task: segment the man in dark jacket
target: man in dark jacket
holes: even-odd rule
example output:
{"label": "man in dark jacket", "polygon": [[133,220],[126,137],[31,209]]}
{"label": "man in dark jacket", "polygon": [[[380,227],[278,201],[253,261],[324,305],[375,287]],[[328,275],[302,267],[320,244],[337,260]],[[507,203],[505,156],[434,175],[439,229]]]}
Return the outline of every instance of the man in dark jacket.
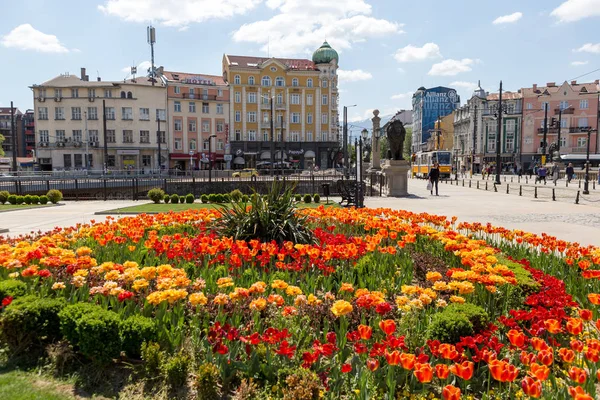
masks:
{"label": "man in dark jacket", "polygon": [[440,175],[439,166],[439,165],[436,161],[433,166],[429,172],[429,179],[432,185],[431,191],[431,195],[433,195],[433,188],[435,185],[436,196],[439,196],[438,191],[438,184]]}
{"label": "man in dark jacket", "polygon": [[574,173],[574,169],[572,163],[569,163],[566,169],[566,177],[568,182],[571,183],[569,182],[573,179]]}

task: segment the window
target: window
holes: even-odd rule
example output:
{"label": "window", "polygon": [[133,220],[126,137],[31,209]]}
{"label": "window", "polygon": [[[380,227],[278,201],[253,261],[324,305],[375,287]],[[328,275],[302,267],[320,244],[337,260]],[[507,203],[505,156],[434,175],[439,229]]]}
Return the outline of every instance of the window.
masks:
{"label": "window", "polygon": [[106,139],[108,144],[109,143],[115,143],[116,141],[116,134],[115,130],[111,130],[113,129],[105,131],[107,132]]}
{"label": "window", "polygon": [[581,137],[577,138],[577,147],[587,147],[587,138],[585,137]]}
{"label": "window", "polygon": [[306,132],[307,141],[308,141],[312,142],[313,140],[313,132],[311,131],[307,131],[309,132]]}
{"label": "window", "polygon": [[39,107],[38,110],[38,119],[41,120],[48,120],[48,108],[46,107]]}
{"label": "window", "polygon": [[262,119],[263,123],[264,123],[268,124],[269,122],[269,113],[265,112],[263,112],[263,117]]}
{"label": "window", "polygon": [[277,133],[277,137],[276,141],[278,142],[282,142],[282,133],[280,132]]}
{"label": "window", "polygon": [[62,89],[56,88],[55,91],[55,98],[62,98]]}
{"label": "window", "polygon": [[532,103],[527,103],[527,106],[526,106],[528,110],[531,110],[533,107]]}
{"label": "window", "polygon": [[241,112],[239,111],[235,111],[235,122],[241,122]]}
{"label": "window", "polygon": [[166,121],[166,110],[164,109],[157,109],[156,112],[157,119],[161,121]]}
{"label": "window", "polygon": [[131,130],[123,130],[123,143],[132,143],[134,142],[133,137],[133,131]]}
{"label": "window", "polygon": [[223,111],[223,104],[219,103],[217,103],[216,108],[216,112],[217,114],[221,114],[225,113]]}
{"label": "window", "polygon": [[295,104],[296,105],[300,104],[300,95],[298,94],[292,94],[291,97],[291,104]]}
{"label": "window", "polygon": [[196,121],[194,120],[188,120],[188,132],[196,132]]}
{"label": "window", "polygon": [[140,143],[150,143],[150,135],[148,130],[141,130],[140,133]]}
{"label": "window", "polygon": [[589,105],[589,103],[587,99],[582,99],[584,100],[580,100],[580,107],[578,108],[583,109],[588,109]]}
{"label": "window", "polygon": [[275,86],[281,87],[285,86],[285,82],[283,77],[277,77],[276,79]]}
{"label": "window", "polygon": [[65,131],[63,130],[56,130],[56,141],[59,142],[65,142]]}
{"label": "window", "polygon": [[293,87],[297,87],[299,86],[298,82],[299,83],[297,78],[293,78],[292,81],[292,85]]}
{"label": "window", "polygon": [[241,93],[239,92],[235,92],[235,103],[240,103],[241,101]]}
{"label": "window", "polygon": [[203,89],[202,92],[203,92],[202,97],[204,100],[208,100],[208,89]]}
{"label": "window", "polygon": [[292,131],[291,134],[291,138],[290,140],[294,142],[298,142],[300,138],[300,133],[297,131]]}
{"label": "window", "polygon": [[248,93],[247,94],[247,99],[248,103],[256,103],[257,101],[256,92],[250,92]]}
{"label": "window", "polygon": [[249,76],[248,79],[248,84],[251,85],[255,85],[255,80],[254,76]]}
{"label": "window", "polygon": [[209,142],[208,140],[204,140],[203,145],[203,150],[209,150]]}
{"label": "window", "polygon": [[148,120],[150,119],[150,115],[149,108],[141,108],[139,109],[140,115],[140,120]]}
{"label": "window", "polygon": [[49,141],[49,134],[48,130],[40,130],[39,132],[40,142],[48,143]]}
{"label": "window", "polygon": [[207,114],[210,112],[209,109],[209,103],[202,103],[202,113]]}
{"label": "window", "polygon": [[91,142],[99,142],[99,131],[97,130],[88,130],[88,140]]}
{"label": "window", "polygon": [[132,107],[122,107],[122,119],[125,120],[132,120],[133,118],[133,114]]}
{"label": "window", "polygon": [[235,75],[234,80],[234,84],[238,85],[241,84],[241,80],[240,75]]}
{"label": "window", "polygon": [[196,111],[196,109],[195,102],[189,102],[188,107],[189,105],[189,112],[191,113],[195,113]]}
{"label": "window", "polygon": [[559,106],[560,110],[564,110],[569,107],[568,101],[560,101]]}
{"label": "window", "polygon": [[161,144],[165,144],[166,142],[166,136],[165,131],[159,131],[158,134],[160,141]]}
{"label": "window", "polygon": [[323,88],[327,88],[328,84],[327,80],[322,80],[322,86]]}
{"label": "window", "polygon": [[72,133],[73,141],[76,142],[82,142],[82,131],[80,130],[73,130]]}
{"label": "window", "polygon": [[120,96],[121,98],[125,99],[127,96],[125,91],[121,91]]}
{"label": "window", "polygon": [[292,113],[292,123],[300,123],[300,113],[296,112]]}
{"label": "window", "polygon": [[152,156],[150,155],[142,155],[141,159],[142,161],[142,166],[147,167],[151,167],[152,160]]}
{"label": "window", "polygon": [[180,101],[175,101],[174,104],[174,112],[181,112],[181,105]]}
{"label": "window", "polygon": [[87,116],[88,120],[97,120],[98,118],[97,111],[97,107],[88,107],[87,112]]}
{"label": "window", "polygon": [[322,113],[322,124],[327,124],[328,122],[328,114],[324,113]]}
{"label": "window", "polygon": [[106,119],[109,120],[115,120],[115,108],[113,107],[107,107],[105,108],[106,114]]}
{"label": "window", "polygon": [[217,97],[222,97],[223,95],[223,91],[222,89],[218,89],[217,92]]}
{"label": "window", "polygon": [[64,120],[64,108],[62,107],[55,107],[55,120]]}
{"label": "window", "polygon": [[264,142],[268,142],[269,140],[269,131],[265,130],[263,130],[263,134],[262,139]]}
{"label": "window", "polygon": [[202,132],[205,133],[209,133],[210,131],[210,121],[204,120],[202,122]]}
{"label": "window", "polygon": [[235,139],[236,141],[240,141],[242,140],[241,137],[241,130],[235,130]]}
{"label": "window", "polygon": [[516,125],[515,120],[509,119],[507,119],[505,123],[505,129],[507,133],[514,133]]}
{"label": "window", "polygon": [[327,140],[328,133],[325,131],[324,130],[321,134],[321,141],[326,142],[324,141],[328,141]]}
{"label": "window", "polygon": [[88,97],[91,98],[95,98],[96,96],[96,90],[94,89],[88,89]]}
{"label": "window", "polygon": [[74,154],[74,167],[77,168],[82,168],[83,164],[82,154]]}
{"label": "window", "polygon": [[197,140],[193,139],[191,141],[190,139],[189,146],[189,150],[191,151],[195,151],[196,149],[196,141]]}
{"label": "window", "polygon": [[72,166],[72,159],[71,154],[63,154],[63,159],[64,167],[65,169],[73,167]]}
{"label": "window", "polygon": [[224,132],[224,122],[222,121],[217,121],[216,124],[216,129],[217,133],[221,133]]}
{"label": "window", "polygon": [[541,105],[541,109],[544,110],[548,109],[549,111],[550,107],[548,102],[542,102]]}
{"label": "window", "polygon": [[313,87],[313,80],[312,78],[308,78],[307,81],[307,87]]}
{"label": "window", "polygon": [[578,127],[587,127],[589,126],[588,122],[588,118],[584,117],[578,119]]}
{"label": "window", "polygon": [[563,136],[564,137],[561,137],[560,143],[560,147],[564,147],[562,148],[566,147],[566,140],[567,138]]}
{"label": "window", "polygon": [[282,105],[283,103],[283,95],[280,93],[278,93],[276,97],[276,101],[277,105]]}
{"label": "window", "polygon": [[71,97],[74,98],[78,98],[79,96],[78,88],[72,88],[71,91]]}
{"label": "window", "polygon": [[174,130],[177,131],[182,131],[182,120],[178,119],[175,119],[174,122]]}
{"label": "window", "polygon": [[182,139],[177,138],[177,139],[174,140],[174,146],[175,150],[177,150],[181,151],[182,149]]}
{"label": "window", "polygon": [[271,86],[271,78],[268,76],[263,76],[261,80],[261,85],[264,86]]}
{"label": "window", "polygon": [[252,111],[247,113],[247,122],[252,122],[252,123],[256,122],[256,112]]}
{"label": "window", "polygon": [[195,88],[189,88],[189,98],[191,99],[195,98]]}
{"label": "window", "polygon": [[322,105],[327,105],[328,101],[328,96],[326,95],[322,95]]}
{"label": "window", "polygon": [[313,122],[313,117],[312,113],[308,113],[307,116],[307,124],[312,124]]}
{"label": "window", "polygon": [[107,167],[115,167],[116,165],[116,156],[114,155],[108,155],[107,160]]}
{"label": "window", "polygon": [[248,133],[248,140],[251,141],[256,141],[256,131],[254,130],[249,130]]}
{"label": "window", "polygon": [[515,112],[515,104],[513,103],[507,103],[506,106],[506,114],[514,114]]}
{"label": "window", "polygon": [[568,121],[566,119],[562,119],[561,122],[561,128],[565,128],[568,127]]}
{"label": "window", "polygon": [[313,106],[313,96],[312,94],[308,94],[307,97],[307,105],[311,106],[312,104]]}
{"label": "window", "polygon": [[179,94],[181,93],[180,88],[179,86],[175,86],[174,88],[174,92],[175,94]]}
{"label": "window", "polygon": [[220,151],[224,150],[224,143],[222,139],[218,139],[217,142],[217,150],[222,150]]}
{"label": "window", "polygon": [[104,97],[107,98],[112,98],[112,90],[108,89],[105,89],[104,92]]}

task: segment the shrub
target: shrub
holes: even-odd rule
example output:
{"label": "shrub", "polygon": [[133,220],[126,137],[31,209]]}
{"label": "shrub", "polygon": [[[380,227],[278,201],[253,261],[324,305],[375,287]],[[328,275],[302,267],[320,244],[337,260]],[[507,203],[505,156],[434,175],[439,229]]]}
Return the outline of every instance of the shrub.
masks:
{"label": "shrub", "polygon": [[39,199],[41,205],[42,204],[44,205],[47,204],[49,200],[47,196],[45,195],[41,195]]}
{"label": "shrub", "polygon": [[66,304],[64,298],[40,298],[36,296],[24,296],[15,300],[5,309],[0,320],[1,333],[4,341],[9,347],[14,355],[24,351],[41,350],[47,344],[61,339],[59,314]]}
{"label": "shrub", "polygon": [[8,202],[12,205],[18,204],[17,203],[17,196],[15,195],[9,195],[7,199]]}
{"label": "shrub", "polygon": [[31,203],[34,204],[39,204],[40,202],[40,196],[36,195],[32,195],[31,198]]}
{"label": "shrub", "polygon": [[205,194],[202,194],[200,198],[202,203],[206,204],[207,203],[209,202],[209,196]]}
{"label": "shrub", "polygon": [[302,195],[300,194],[295,194],[295,201],[297,202],[301,202],[302,200]]}
{"label": "shrub", "polygon": [[190,193],[185,196],[185,201],[187,204],[191,204],[194,203],[195,198],[193,194]]}
{"label": "shrub", "polygon": [[212,193],[208,195],[208,201],[211,203],[215,203],[216,201],[216,195],[213,193]]}
{"label": "shrub", "polygon": [[466,316],[473,326],[474,333],[477,333],[485,329],[489,322],[489,317],[487,312],[481,307],[473,304],[467,303],[460,304],[458,303],[453,303],[445,308],[443,312],[451,313],[452,312],[462,314]]}
{"label": "shrub", "polygon": [[318,194],[314,194],[313,197],[314,202],[316,203],[320,203],[320,195]]}
{"label": "shrub", "polygon": [[16,280],[11,279],[7,280],[0,281],[0,301],[5,298],[9,296],[15,298],[19,297],[24,296],[27,290],[27,286],[24,282]]}
{"label": "shrub", "polygon": [[320,378],[312,371],[300,368],[293,374],[287,376],[285,380],[285,384],[283,387],[283,399],[286,400],[319,399],[322,388],[322,384]]}
{"label": "shrub", "polygon": [[473,326],[466,315],[459,313],[450,311],[448,312],[444,311],[434,315],[428,329],[427,335],[430,340],[438,340],[443,343],[448,343],[453,344],[459,342],[462,337],[469,336],[474,333]]}
{"label": "shrub", "polygon": [[187,355],[180,353],[169,358],[162,366],[167,381],[172,388],[178,388],[184,386],[187,380],[189,365],[190,367],[190,359]]}
{"label": "shrub", "polygon": [[250,199],[248,195],[242,195],[242,202],[247,203],[249,200]]}
{"label": "shrub", "polygon": [[180,199],[179,197],[180,196],[176,194],[172,194],[170,197],[170,199],[171,203],[176,204],[178,204]]}
{"label": "shrub", "polygon": [[147,196],[148,198],[156,204],[158,204],[164,199],[165,195],[164,191],[162,189],[158,188],[154,188],[150,190],[149,189]]}
{"label": "shrub", "polygon": [[210,400],[220,398],[218,385],[220,374],[218,367],[211,363],[205,363],[200,366],[198,370],[196,382],[198,397],[201,400]]}
{"label": "shrub", "polygon": [[19,205],[24,203],[24,197],[20,195],[17,195],[16,198],[16,204],[18,204]]}
{"label": "shrub", "polygon": [[144,341],[153,341],[157,340],[157,328],[153,319],[141,316],[142,315],[134,315],[120,322],[120,336],[122,344],[122,350],[124,350],[128,356],[138,358],[141,354],[141,346]]}
{"label": "shrub", "polygon": [[165,194],[163,198],[164,203],[167,204],[168,204],[170,200],[170,196],[167,194]]}
{"label": "shrub", "polygon": [[141,346],[141,357],[144,362],[144,368],[148,376],[153,377],[157,376],[160,372],[160,368],[163,362],[165,355],[165,353],[160,350],[160,344],[153,342],[144,342]]}
{"label": "shrub", "polygon": [[225,203],[224,202],[224,196],[221,194],[216,194],[215,197],[215,202],[219,204]]}
{"label": "shrub", "polygon": [[49,200],[52,204],[56,204],[61,200],[63,199],[63,195],[62,194],[59,190],[53,189],[49,191],[48,190],[47,196]]}
{"label": "shrub", "polygon": [[312,199],[311,195],[309,194],[305,194],[303,198],[304,202],[308,204],[309,203],[311,203]]}
{"label": "shrub", "polygon": [[29,205],[30,204],[32,203],[32,196],[28,194],[23,197],[23,199],[24,203]]}
{"label": "shrub", "polygon": [[241,201],[243,196],[242,192],[238,189],[234,189],[230,194],[230,197],[233,202],[237,202]]}
{"label": "shrub", "polygon": [[61,325],[61,330],[65,336],[74,346],[78,346],[80,353],[96,362],[105,363],[109,362],[114,357],[118,356],[121,348],[119,332],[119,316],[115,312],[104,309],[100,306],[83,303],[78,303],[66,307],[60,315]]}
{"label": "shrub", "polygon": [[0,191],[0,204],[4,205],[8,200],[8,198],[10,195],[11,194],[7,191]]}
{"label": "shrub", "polygon": [[230,194],[224,194],[222,195],[223,199],[223,202],[226,203],[231,203],[231,198]]}

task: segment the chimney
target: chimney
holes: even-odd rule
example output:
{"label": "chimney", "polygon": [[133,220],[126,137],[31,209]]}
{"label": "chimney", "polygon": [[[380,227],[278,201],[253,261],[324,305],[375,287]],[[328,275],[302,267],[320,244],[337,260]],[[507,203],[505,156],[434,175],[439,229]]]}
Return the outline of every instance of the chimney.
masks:
{"label": "chimney", "polygon": [[597,85],[600,84],[600,80],[598,79],[593,82]]}
{"label": "chimney", "polygon": [[85,75],[85,79],[83,80],[88,81],[89,81],[89,75]]}
{"label": "chimney", "polygon": [[555,87],[555,82],[550,82],[545,85],[548,87]]}
{"label": "chimney", "polygon": [[571,80],[571,85],[575,85],[578,83],[576,82],[578,81],[574,80],[572,82]]}
{"label": "chimney", "polygon": [[101,77],[97,77],[97,81],[100,82],[101,81]]}
{"label": "chimney", "polygon": [[87,80],[85,79],[86,75],[86,68],[83,68],[83,66],[80,70],[80,79],[83,81]]}
{"label": "chimney", "polygon": [[533,89],[534,91],[537,90],[537,84],[533,84]]}

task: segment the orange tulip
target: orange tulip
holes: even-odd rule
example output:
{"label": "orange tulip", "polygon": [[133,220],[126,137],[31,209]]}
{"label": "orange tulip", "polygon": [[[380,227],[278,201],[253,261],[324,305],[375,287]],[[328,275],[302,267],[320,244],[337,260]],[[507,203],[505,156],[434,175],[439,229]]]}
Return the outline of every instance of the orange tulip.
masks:
{"label": "orange tulip", "polygon": [[596,362],[600,361],[600,352],[591,348],[588,348],[585,352],[584,354],[587,360],[594,362]]}
{"label": "orange tulip", "polygon": [[592,320],[593,316],[592,311],[588,309],[580,309],[579,311],[579,315],[583,320],[588,321]]}
{"label": "orange tulip", "polygon": [[556,334],[561,332],[562,330],[561,326],[561,322],[555,319],[548,319],[544,321],[544,323],[545,327],[548,332],[552,334]]}
{"label": "orange tulip", "polygon": [[580,334],[583,330],[583,320],[578,318],[569,318],[566,325],[567,330],[570,334],[575,336]]}
{"label": "orange tulip", "polygon": [[547,366],[550,366],[553,362],[553,354],[551,350],[543,350],[538,353],[537,358],[541,363]]}
{"label": "orange tulip", "polygon": [[600,370],[598,370],[596,374],[597,379],[600,380]]}
{"label": "orange tulip", "polygon": [[538,379],[540,381],[544,381],[548,378],[550,371],[550,370],[547,366],[538,364],[537,363],[533,363],[530,365],[530,369],[529,374],[534,377]]}
{"label": "orange tulip", "polygon": [[410,370],[414,368],[416,360],[416,356],[414,354],[406,353],[402,353],[400,356],[400,361],[404,369]]}
{"label": "orange tulip", "polygon": [[524,393],[529,396],[535,398],[540,398],[542,391],[542,382],[539,380],[535,380],[528,376],[527,376],[522,380],[521,385]]}
{"label": "orange tulip", "polygon": [[548,345],[543,339],[537,337],[533,337],[532,339],[531,337],[531,344],[533,348],[537,351],[548,349],[549,346]]}
{"label": "orange tulip", "polygon": [[422,383],[426,383],[431,382],[431,381],[433,377],[433,369],[429,363],[415,363],[414,368],[415,368],[413,372],[414,376]]}
{"label": "orange tulip", "polygon": [[384,320],[380,321],[379,326],[382,331],[388,336],[393,334],[396,330],[396,324],[394,320],[388,319],[389,320]]}
{"label": "orange tulip", "polygon": [[576,386],[578,387],[569,387],[568,390],[569,393],[574,400],[593,400],[593,397],[588,394],[584,390],[581,386]]}
{"label": "orange tulip", "polygon": [[371,338],[372,334],[372,329],[370,326],[362,325],[363,324],[359,325],[357,329],[359,333],[361,339],[365,340],[369,340]]}
{"label": "orange tulip", "polygon": [[595,293],[592,293],[588,294],[588,299],[592,304],[596,305],[600,305],[600,294]]}
{"label": "orange tulip", "polygon": [[575,358],[575,353],[573,350],[565,348],[560,348],[562,349],[559,349],[558,353],[562,360],[566,363],[572,363]]}
{"label": "orange tulip", "polygon": [[575,339],[572,339],[570,342],[570,348],[576,352],[580,352],[583,350],[584,346],[583,342],[580,341]]}
{"label": "orange tulip", "polygon": [[470,361],[465,361],[461,363],[456,363],[449,367],[450,371],[455,375],[465,380],[469,380],[472,376],[474,371],[474,363]]}
{"label": "orange tulip", "polygon": [[519,370],[513,365],[504,361],[498,360],[492,360],[489,364],[489,369],[491,374],[494,379],[503,382],[511,382],[515,380],[519,372]]}
{"label": "orange tulip", "polygon": [[535,354],[526,352],[527,351],[522,351],[520,355],[520,360],[522,364],[527,365],[531,364],[535,359]]}
{"label": "orange tulip", "polygon": [[379,362],[377,359],[369,358],[366,363],[368,369],[373,372],[379,368]]}
{"label": "orange tulip", "polygon": [[400,352],[401,351],[395,350],[389,353],[387,349],[384,354],[385,357],[388,364],[394,366],[399,364],[400,362]]}
{"label": "orange tulip", "polygon": [[442,358],[449,360],[453,360],[457,358],[459,354],[456,350],[455,346],[450,344],[441,344],[439,347],[438,351]]}
{"label": "orange tulip", "polygon": [[587,379],[587,375],[586,371],[580,368],[574,366],[569,369],[569,377],[576,383],[581,384],[585,383],[586,379]]}
{"label": "orange tulip", "polygon": [[458,388],[452,385],[448,385],[443,388],[442,392],[442,396],[444,400],[460,400],[461,394],[461,390]]}
{"label": "orange tulip", "polygon": [[526,337],[523,333],[514,329],[512,329],[508,331],[507,335],[509,340],[512,345],[519,348],[523,347],[525,343]]}
{"label": "orange tulip", "polygon": [[437,364],[435,367],[436,376],[440,379],[447,379],[448,375],[449,377],[449,371],[450,373],[448,366],[444,364]]}

